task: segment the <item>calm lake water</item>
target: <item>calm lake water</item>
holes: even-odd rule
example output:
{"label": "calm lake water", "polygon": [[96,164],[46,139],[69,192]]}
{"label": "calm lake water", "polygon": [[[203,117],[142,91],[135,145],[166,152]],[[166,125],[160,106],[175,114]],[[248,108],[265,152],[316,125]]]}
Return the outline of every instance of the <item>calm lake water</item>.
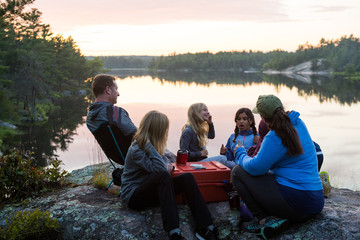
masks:
{"label": "calm lake water", "polygon": [[[218,155],[221,144],[225,144],[235,125],[233,118],[238,108],[244,107],[253,108],[260,94],[275,94],[282,100],[286,110],[294,110],[299,111],[308,128],[313,139],[320,144],[324,154],[324,162],[321,170],[328,171],[331,184],[336,187],[360,190],[360,144],[359,129],[360,109],[359,100],[360,85],[359,81],[347,81],[344,85],[344,79],[337,79],[322,77],[317,77],[313,79],[293,78],[293,79],[283,76],[267,76],[255,74],[250,74],[238,76],[218,74],[198,75],[187,74],[168,76],[152,76],[139,74],[134,76],[119,75],[118,84],[120,94],[117,105],[126,109],[137,127],[141,119],[145,113],[151,110],[157,110],[166,114],[170,120],[170,127],[168,143],[168,148],[175,153],[178,149],[181,130],[187,119],[187,109],[192,103],[201,102],[207,104],[215,125],[216,137],[208,143],[209,156]],[[108,161],[84,124],[85,113],[83,117],[64,149],[57,148],[56,153],[64,163],[63,169],[70,171],[92,164]],[[257,126],[260,120],[260,116],[255,114]]]}

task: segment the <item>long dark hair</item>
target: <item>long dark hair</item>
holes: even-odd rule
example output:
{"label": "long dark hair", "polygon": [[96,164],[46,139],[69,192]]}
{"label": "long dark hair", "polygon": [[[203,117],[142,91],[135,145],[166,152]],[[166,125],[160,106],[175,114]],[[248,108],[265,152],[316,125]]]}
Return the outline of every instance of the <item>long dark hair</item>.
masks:
{"label": "long dark hair", "polygon": [[[255,124],[255,120],[254,116],[252,112],[249,108],[241,108],[236,112],[234,120],[236,123],[236,120],[239,116],[241,113],[245,113],[247,115],[249,123],[250,123],[250,127],[252,128],[253,134],[254,136],[257,135],[257,129]],[[239,129],[236,124],[234,131],[235,135],[233,141],[235,144],[235,140],[239,134]]]}
{"label": "long dark hair", "polygon": [[283,145],[287,148],[289,156],[290,155],[298,155],[303,153],[303,149],[297,132],[295,128],[293,126],[287,113],[280,107],[276,109],[272,118],[264,118],[264,119],[269,125],[270,129],[275,131],[275,133],[279,136],[281,140]]}

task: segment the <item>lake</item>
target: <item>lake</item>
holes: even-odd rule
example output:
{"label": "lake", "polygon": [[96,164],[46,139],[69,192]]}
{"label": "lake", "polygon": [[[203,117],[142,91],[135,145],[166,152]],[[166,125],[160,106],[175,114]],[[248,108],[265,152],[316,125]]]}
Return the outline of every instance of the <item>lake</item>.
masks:
{"label": "lake", "polygon": [[[273,94],[278,96],[282,101],[286,110],[295,110],[300,112],[302,120],[306,123],[313,140],[319,143],[324,153],[324,162],[321,170],[329,172],[330,181],[333,186],[340,188],[347,188],[360,191],[360,138],[356,135],[360,133],[360,127],[358,123],[360,118],[360,81],[344,79],[340,77],[329,77],[323,76],[309,77],[276,75],[221,73],[201,73],[196,74],[186,73],[169,74],[161,73],[152,77],[144,72],[133,74],[126,72],[112,72],[119,77],[117,81],[120,94],[117,105],[126,109],[137,127],[141,119],[145,113],[151,110],[157,110],[166,114],[170,121],[168,148],[175,153],[178,149],[181,130],[187,119],[187,109],[192,103],[203,102],[207,105],[215,125],[216,137],[208,143],[209,156],[218,155],[221,144],[225,144],[228,138],[234,129],[234,113],[241,107],[253,108],[259,95],[264,94]],[[86,110],[82,109],[77,118],[82,117],[70,131],[69,138],[63,138],[64,144],[55,143],[55,152],[64,163],[63,169],[70,171],[92,164],[108,161],[84,124]],[[260,120],[260,116],[255,113],[256,125]]]}

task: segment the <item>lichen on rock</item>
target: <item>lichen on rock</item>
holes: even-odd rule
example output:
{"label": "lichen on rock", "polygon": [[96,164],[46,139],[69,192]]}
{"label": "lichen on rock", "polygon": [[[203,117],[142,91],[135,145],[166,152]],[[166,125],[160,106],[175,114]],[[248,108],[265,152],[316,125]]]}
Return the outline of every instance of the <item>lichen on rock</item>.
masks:
{"label": "lichen on rock", "polygon": [[[144,211],[135,211],[128,208],[122,202],[117,194],[120,190],[118,186],[112,185],[110,191],[100,190],[87,183],[91,177],[85,175],[91,173],[91,167],[72,172],[73,178],[79,177],[76,187],[65,188],[49,194],[30,200],[25,204],[4,205],[0,213],[0,226],[3,227],[7,218],[12,214],[18,211],[39,209],[49,211],[53,217],[57,218],[61,226],[64,239],[112,239],[117,240],[144,239],[168,239],[167,233],[163,230],[160,209],[159,207],[151,208]],[[322,212],[312,219],[303,224],[294,224],[286,231],[274,239],[360,239],[360,192],[333,188],[330,197],[325,199],[325,206]],[[241,214],[236,210],[230,209],[228,201],[218,203],[209,203],[208,207],[212,215],[215,224],[218,228],[220,239],[258,239],[255,235],[245,232],[238,227],[238,222]],[[195,226],[189,208],[185,205],[178,205],[180,224],[180,228],[185,238],[190,240],[194,238]]]}

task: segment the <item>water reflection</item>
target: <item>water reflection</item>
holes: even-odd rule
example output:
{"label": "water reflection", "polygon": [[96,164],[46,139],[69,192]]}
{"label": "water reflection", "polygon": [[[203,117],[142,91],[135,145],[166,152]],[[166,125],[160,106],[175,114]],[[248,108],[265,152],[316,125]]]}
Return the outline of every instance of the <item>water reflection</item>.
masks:
{"label": "water reflection", "polygon": [[[307,83],[281,75],[274,75],[266,76],[254,74],[245,74],[240,77],[235,74],[229,74],[235,78],[231,81],[224,77],[220,81],[212,82],[211,75],[199,75],[208,77],[202,77],[200,83],[194,83],[198,77],[183,73],[170,79],[152,76],[147,76],[132,78],[123,78],[118,82],[120,94],[118,104],[127,109],[137,126],[143,114],[152,109],[156,109],[167,114],[170,120],[170,127],[168,145],[169,149],[175,152],[178,147],[181,128],[186,121],[186,114],[188,106],[195,102],[205,102],[213,116],[216,130],[216,138],[208,143],[210,155],[217,155],[221,144],[225,143],[234,127],[233,116],[238,107],[246,107],[253,108],[259,94],[275,94],[281,98],[287,110],[296,110],[301,113],[301,117],[305,122],[314,140],[320,143],[325,155],[323,170],[330,172],[332,183],[337,187],[344,187],[354,189],[360,189],[360,164],[355,160],[360,158],[360,152],[358,148],[360,141],[356,134],[360,129],[357,120],[360,116],[360,107],[358,100],[359,84],[355,82],[342,83],[349,80],[335,77],[331,78],[325,77],[313,78]],[[259,76],[253,81],[248,80],[247,75],[252,77]],[[256,122],[260,122],[259,115],[256,115]],[[343,89],[348,84],[348,93]],[[336,94],[338,89],[339,95]]]}
{"label": "water reflection", "polygon": [[284,85],[290,89],[297,88],[299,96],[317,96],[320,102],[330,101],[333,100],[341,104],[345,104],[350,105],[359,102],[360,98],[360,81],[355,81],[346,79],[342,76],[329,76],[327,75],[323,76],[319,75],[307,76],[310,81],[302,81],[296,78],[292,78],[289,76],[280,75],[263,75],[263,80],[275,86],[280,86]]}
{"label": "water reflection", "polygon": [[83,117],[87,112],[87,106],[88,104],[84,96],[69,96],[58,100],[54,103],[52,111],[47,121],[41,122],[31,122],[23,123],[19,128],[22,134],[15,136],[13,136],[9,139],[5,139],[8,145],[15,146],[23,150],[29,150],[34,152],[34,156],[37,161],[36,164],[40,166],[46,166],[47,160],[57,156],[56,153],[57,150],[65,151],[73,141],[73,137],[78,126],[84,122]]}
{"label": "water reflection", "polygon": [[150,75],[155,79],[156,77],[162,81],[195,83],[199,83],[207,86],[212,83],[236,85],[251,85],[257,83],[261,83],[265,82],[276,87],[285,86],[290,89],[297,88],[299,96],[317,96],[320,102],[333,100],[342,104],[350,104],[357,103],[360,99],[360,80],[350,80],[346,79],[342,76],[324,75],[306,75],[290,74],[286,75],[282,74],[243,73],[225,71],[227,72],[199,72],[195,73],[179,72],[174,73],[162,72]]}
{"label": "water reflection", "polygon": [[[224,144],[234,128],[233,116],[238,108],[243,107],[253,108],[259,94],[275,94],[282,100],[286,109],[299,111],[309,130],[313,139],[321,145],[325,156],[323,169],[329,172],[333,184],[337,187],[344,187],[352,189],[360,189],[360,165],[357,161],[360,157],[359,145],[360,140],[355,134],[360,132],[358,121],[360,117],[360,105],[358,104],[360,95],[360,81],[351,81],[338,77],[317,76],[304,79],[281,75],[244,74],[224,72],[198,73],[179,73],[175,74],[161,73],[150,75],[144,70],[136,73],[128,72],[119,74],[118,84],[120,95],[118,101],[118,105],[126,109],[137,126],[145,113],[153,109],[159,110],[167,115],[170,121],[168,147],[173,153],[177,151],[182,127],[186,121],[187,109],[193,102],[203,102],[207,104],[212,115],[215,124],[216,136],[214,140],[210,140],[208,145],[209,155],[217,155],[221,144]],[[56,103],[54,109],[47,122],[43,123],[29,123],[22,126],[23,135],[7,139],[12,141],[12,146],[19,145],[24,149],[29,149],[35,152],[37,159],[41,159],[40,165],[45,164],[46,159],[57,155],[65,164],[64,169],[69,171],[106,160],[93,137],[84,124],[84,117],[87,113],[88,101],[85,96],[71,96],[63,99]],[[260,120],[259,115],[255,115],[257,124]]]}

